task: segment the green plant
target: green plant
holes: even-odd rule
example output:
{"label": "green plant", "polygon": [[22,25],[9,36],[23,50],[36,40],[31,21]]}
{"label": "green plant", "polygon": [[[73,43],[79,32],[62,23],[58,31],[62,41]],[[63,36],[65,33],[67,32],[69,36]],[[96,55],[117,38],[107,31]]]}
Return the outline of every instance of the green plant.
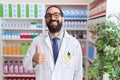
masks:
{"label": "green plant", "polygon": [[[94,26],[90,29],[94,31],[94,35],[97,35],[98,37],[95,43],[96,49],[97,47],[96,53],[98,56],[94,61],[89,67],[88,72],[89,76],[89,80],[94,80],[92,79],[97,78],[99,80],[103,80],[103,74],[107,73],[108,75],[109,73],[109,80],[120,80],[120,14],[116,15],[112,15],[114,14],[110,15],[109,15],[108,19],[102,23],[98,25]],[[111,20],[111,18],[113,18],[114,16],[117,20],[117,23]]]}

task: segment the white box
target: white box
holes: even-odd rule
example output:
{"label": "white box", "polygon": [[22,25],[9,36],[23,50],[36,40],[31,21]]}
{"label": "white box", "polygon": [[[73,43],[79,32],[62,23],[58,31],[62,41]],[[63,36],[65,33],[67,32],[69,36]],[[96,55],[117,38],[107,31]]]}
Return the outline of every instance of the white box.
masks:
{"label": "white box", "polygon": [[21,9],[21,18],[26,18],[26,4],[25,3],[21,3],[21,7],[20,5]]}
{"label": "white box", "polygon": [[4,18],[8,18],[9,16],[9,14],[8,3],[4,3],[3,5],[3,9],[4,15],[3,16]]}
{"label": "white box", "polygon": [[17,18],[17,5],[18,4],[14,3],[12,5],[12,16],[13,18]]}

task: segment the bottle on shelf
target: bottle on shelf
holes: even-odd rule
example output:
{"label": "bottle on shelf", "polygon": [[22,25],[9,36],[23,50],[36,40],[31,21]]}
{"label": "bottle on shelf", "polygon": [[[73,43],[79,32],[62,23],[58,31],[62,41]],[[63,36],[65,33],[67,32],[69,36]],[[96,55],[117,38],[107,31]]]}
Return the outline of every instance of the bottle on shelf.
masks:
{"label": "bottle on shelf", "polygon": [[8,55],[12,55],[12,44],[10,42],[8,45]]}
{"label": "bottle on shelf", "polygon": [[21,55],[21,48],[20,43],[17,43],[16,52],[17,55]]}
{"label": "bottle on shelf", "polygon": [[13,70],[14,68],[14,73],[15,75],[19,74],[18,67],[19,69],[18,61],[15,61],[14,67]]}
{"label": "bottle on shelf", "polygon": [[3,45],[3,54],[6,55],[8,54],[8,46],[5,42]]}
{"label": "bottle on shelf", "polygon": [[13,45],[12,48],[12,54],[15,55],[16,55],[17,51],[17,48],[15,43],[11,44]]}
{"label": "bottle on shelf", "polygon": [[9,67],[8,62],[9,61],[4,61],[3,72],[5,75],[9,74],[8,67]]}
{"label": "bottle on shelf", "polygon": [[13,74],[14,73],[13,69],[14,71],[13,67],[14,65],[13,61],[10,61],[9,66],[9,74]]}
{"label": "bottle on shelf", "polygon": [[19,73],[20,74],[22,75],[24,73],[23,68],[23,66],[22,61],[20,61],[19,68],[18,67]]}
{"label": "bottle on shelf", "polygon": [[24,55],[26,54],[26,45],[27,44],[23,43],[21,45],[21,54]]}

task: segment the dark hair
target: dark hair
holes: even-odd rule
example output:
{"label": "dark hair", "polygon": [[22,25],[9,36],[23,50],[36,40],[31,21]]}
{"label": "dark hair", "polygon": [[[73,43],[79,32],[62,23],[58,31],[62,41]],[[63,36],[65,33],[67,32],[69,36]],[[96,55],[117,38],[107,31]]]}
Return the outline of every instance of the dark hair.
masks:
{"label": "dark hair", "polygon": [[58,6],[57,5],[53,5],[49,6],[46,10],[46,14],[48,10],[49,9],[53,7],[54,7],[58,9],[59,9],[60,12],[62,17],[63,17],[63,14],[62,9]]}

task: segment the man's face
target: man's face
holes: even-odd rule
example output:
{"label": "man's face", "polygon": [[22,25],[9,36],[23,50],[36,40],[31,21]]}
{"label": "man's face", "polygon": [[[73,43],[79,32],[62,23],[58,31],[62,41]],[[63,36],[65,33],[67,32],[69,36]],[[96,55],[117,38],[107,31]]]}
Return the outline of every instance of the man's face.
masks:
{"label": "man's face", "polygon": [[61,17],[61,14],[58,8],[52,7],[51,9],[50,7],[46,13],[45,19],[46,23],[46,25],[47,25],[50,32],[53,33],[59,32],[61,29],[63,21],[63,17]]}

